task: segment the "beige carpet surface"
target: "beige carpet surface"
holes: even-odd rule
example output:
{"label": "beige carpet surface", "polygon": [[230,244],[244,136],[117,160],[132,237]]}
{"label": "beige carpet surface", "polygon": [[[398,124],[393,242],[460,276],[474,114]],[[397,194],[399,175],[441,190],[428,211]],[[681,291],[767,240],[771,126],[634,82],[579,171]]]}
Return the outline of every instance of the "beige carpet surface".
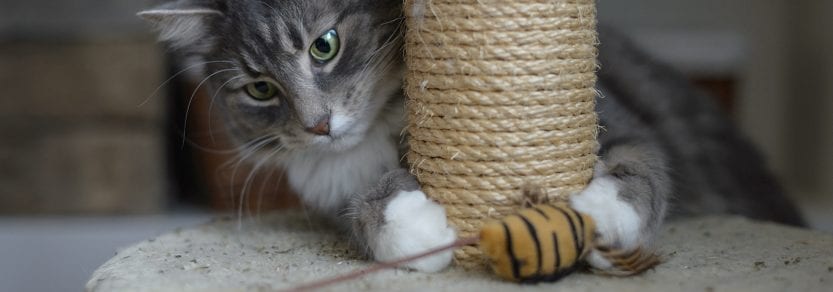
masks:
{"label": "beige carpet surface", "polygon": [[[833,235],[733,217],[706,217],[668,223],[659,240],[659,250],[666,261],[656,268],[638,276],[627,278],[615,278],[588,274],[576,273],[556,283],[521,285],[503,282],[484,271],[475,271],[452,268],[436,274],[427,274],[398,270],[389,270],[325,289],[333,291],[557,291],[833,291]],[[95,272],[86,286],[88,291],[270,291],[290,288],[296,285],[360,269],[371,264],[355,256],[344,239],[301,213],[290,212],[242,220],[218,219],[201,226],[179,230],[124,248]]]}

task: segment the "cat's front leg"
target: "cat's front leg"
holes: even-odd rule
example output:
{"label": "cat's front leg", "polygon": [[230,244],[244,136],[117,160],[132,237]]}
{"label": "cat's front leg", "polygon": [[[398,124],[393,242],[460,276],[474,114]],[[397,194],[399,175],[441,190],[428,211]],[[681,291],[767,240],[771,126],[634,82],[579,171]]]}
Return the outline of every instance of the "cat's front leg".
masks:
{"label": "cat's front leg", "polygon": [[[596,221],[597,231],[597,246],[590,254],[588,261],[593,268],[606,272],[625,275],[639,272],[653,265],[656,260],[652,253],[651,245],[664,218],[671,186],[664,156],[658,149],[647,144],[622,144],[613,145],[602,154],[602,159],[596,166],[594,178],[585,190],[571,197],[571,204],[576,210],[588,214]],[[610,256],[618,254],[618,258]]]}
{"label": "cat's front leg", "polygon": [[[448,226],[443,207],[427,198],[414,177],[403,168],[387,172],[374,187],[364,194],[354,198],[347,213],[352,226],[355,241],[361,244],[376,261],[390,261],[420,253],[434,248],[452,243],[456,238],[455,231]],[[453,251],[446,251],[439,254],[407,263],[404,267],[427,272],[437,272],[449,265]]]}

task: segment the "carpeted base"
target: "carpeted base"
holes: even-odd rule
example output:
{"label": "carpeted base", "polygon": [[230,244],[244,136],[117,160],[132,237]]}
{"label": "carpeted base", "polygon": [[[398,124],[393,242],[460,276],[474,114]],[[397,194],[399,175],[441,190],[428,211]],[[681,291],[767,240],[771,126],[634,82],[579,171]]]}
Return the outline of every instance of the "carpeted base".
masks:
{"label": "carpeted base", "polygon": [[[427,274],[398,270],[389,270],[328,288],[334,290],[367,291],[501,291],[516,290],[581,291],[829,291],[833,285],[833,235],[732,217],[706,217],[667,224],[659,242],[660,250],[666,261],[656,268],[638,276],[627,278],[618,278],[579,273],[567,277],[556,283],[521,285],[499,281],[486,271],[475,271],[452,268],[437,274]],[[243,220],[241,228],[236,220],[220,219],[198,227],[180,230],[125,248],[96,271],[87,285],[87,291],[265,291],[285,289],[299,284],[346,273],[371,264],[357,257],[342,237],[300,213],[291,212]]]}

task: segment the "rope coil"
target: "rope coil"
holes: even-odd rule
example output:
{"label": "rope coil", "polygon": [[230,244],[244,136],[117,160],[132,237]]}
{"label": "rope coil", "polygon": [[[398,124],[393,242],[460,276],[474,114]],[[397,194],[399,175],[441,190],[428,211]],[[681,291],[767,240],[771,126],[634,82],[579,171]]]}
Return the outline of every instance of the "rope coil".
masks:
{"label": "rope coil", "polygon": [[[523,188],[533,185],[546,191],[548,200],[561,200],[582,189],[592,177],[596,155],[597,117],[594,111],[596,74],[596,13],[594,0],[405,0],[406,30],[405,40],[407,72],[405,90],[408,100],[409,163],[427,195],[445,206],[450,222],[462,237],[475,236],[484,220],[508,215],[519,209]],[[477,248],[467,247],[456,251],[455,258],[460,265],[471,266],[482,262]]]}

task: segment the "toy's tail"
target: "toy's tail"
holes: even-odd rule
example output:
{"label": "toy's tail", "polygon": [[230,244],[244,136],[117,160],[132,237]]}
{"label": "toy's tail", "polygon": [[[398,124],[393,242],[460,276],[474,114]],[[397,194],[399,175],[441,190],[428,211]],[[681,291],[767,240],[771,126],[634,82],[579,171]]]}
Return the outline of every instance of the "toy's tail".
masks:
{"label": "toy's tail", "polygon": [[653,250],[648,250],[640,248],[629,251],[615,250],[599,247],[597,249],[605,259],[609,261],[613,267],[605,270],[597,269],[591,269],[594,273],[615,276],[629,276],[639,274],[654,267],[662,261],[661,257],[656,254]]}

